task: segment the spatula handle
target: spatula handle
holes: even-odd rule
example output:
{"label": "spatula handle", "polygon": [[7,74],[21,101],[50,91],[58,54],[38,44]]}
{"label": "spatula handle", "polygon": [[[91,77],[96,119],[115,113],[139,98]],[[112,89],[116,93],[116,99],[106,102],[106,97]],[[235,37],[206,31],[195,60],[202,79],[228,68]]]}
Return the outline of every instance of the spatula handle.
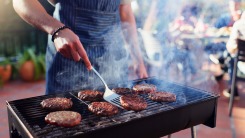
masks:
{"label": "spatula handle", "polygon": [[95,70],[93,66],[92,65],[92,69],[95,73],[100,79],[103,83],[105,86],[107,90],[108,88],[108,87],[106,83],[100,74]]}

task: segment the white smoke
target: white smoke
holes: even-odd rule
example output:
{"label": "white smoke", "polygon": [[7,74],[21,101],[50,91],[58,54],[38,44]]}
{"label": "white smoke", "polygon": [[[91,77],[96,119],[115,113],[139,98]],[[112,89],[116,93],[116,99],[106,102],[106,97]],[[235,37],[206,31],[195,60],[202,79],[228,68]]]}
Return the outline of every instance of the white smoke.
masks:
{"label": "white smoke", "polygon": [[[155,76],[159,78],[171,81],[182,83],[187,85],[196,86],[200,88],[207,89],[211,85],[216,85],[207,82],[209,79],[215,83],[214,76],[210,75],[208,71],[202,70],[202,67],[204,63],[208,62],[208,56],[204,49],[205,45],[208,40],[203,39],[199,39],[197,33],[203,33],[208,27],[212,28],[214,24],[218,17],[225,13],[229,12],[228,4],[228,0],[211,0],[209,1],[199,0],[144,0],[134,0],[132,6],[136,19],[139,30],[139,35],[141,42],[141,46],[143,50],[144,56],[145,61],[148,68],[149,76]],[[201,30],[195,30],[193,35],[187,34],[187,38],[183,39],[180,38],[180,32],[176,31],[171,34],[169,32],[170,23],[174,21],[180,15],[183,7],[189,5],[196,7],[190,10],[196,18],[198,23],[202,22],[204,24],[199,25]],[[155,63],[160,60],[162,63],[160,67]],[[156,43],[158,48],[161,47],[161,49],[155,50],[152,48],[156,47]]]}

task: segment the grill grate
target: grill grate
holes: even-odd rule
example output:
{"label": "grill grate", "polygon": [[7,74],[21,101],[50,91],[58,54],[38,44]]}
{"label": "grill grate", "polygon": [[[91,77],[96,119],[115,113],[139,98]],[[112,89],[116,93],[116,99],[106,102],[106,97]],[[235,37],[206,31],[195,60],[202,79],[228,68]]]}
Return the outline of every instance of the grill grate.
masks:
{"label": "grill grate", "polygon": [[[148,116],[177,108],[191,104],[196,103],[207,100],[211,98],[217,97],[217,95],[191,88],[155,79],[151,79],[141,80],[119,84],[117,85],[111,85],[110,88],[119,87],[127,87],[132,88],[133,85],[142,83],[146,83],[153,84],[157,86],[158,91],[167,91],[176,94],[177,99],[176,102],[170,102],[172,103],[164,102],[154,102],[150,100],[146,94],[140,94],[146,100],[148,105],[147,109],[139,112],[130,111],[119,109],[119,114],[111,117],[99,117],[91,113],[87,108],[87,106],[90,102],[81,101],[72,95],[76,96],[78,92],[70,92],[74,95],[68,93],[53,95],[48,95],[36,97],[13,101],[9,103],[21,120],[27,127],[30,131],[34,137],[65,137],[74,136],[99,130],[104,128],[113,126],[125,123],[136,119],[143,118]],[[49,112],[41,108],[40,104],[43,99],[54,97],[58,97],[63,97],[72,98],[73,103],[72,111],[79,112],[82,116],[82,120],[80,125],[70,128],[57,127],[52,125],[46,124],[44,120],[45,117]],[[118,101],[114,101],[119,103],[119,98]]]}

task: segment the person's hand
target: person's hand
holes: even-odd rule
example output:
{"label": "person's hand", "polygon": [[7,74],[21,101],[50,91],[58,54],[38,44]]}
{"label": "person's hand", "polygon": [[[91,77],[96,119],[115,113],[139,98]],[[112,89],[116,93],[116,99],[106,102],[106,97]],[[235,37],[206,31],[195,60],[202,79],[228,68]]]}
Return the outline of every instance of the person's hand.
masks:
{"label": "person's hand", "polygon": [[73,61],[78,61],[81,59],[83,60],[88,70],[91,70],[92,68],[92,67],[86,52],[83,46],[80,41],[78,36],[72,31],[69,29],[65,29],[60,31],[59,31],[57,35],[54,40],[54,44],[56,48],[57,51],[61,53],[64,57],[71,59],[75,60]]}
{"label": "person's hand", "polygon": [[132,72],[133,71],[134,74],[138,76],[138,78],[147,78],[148,76],[147,70],[143,61],[141,61],[137,60],[135,56],[130,57],[132,58],[130,64],[129,63],[129,68]]}
{"label": "person's hand", "polygon": [[235,55],[237,53],[238,49],[236,44],[232,45],[234,46],[227,46],[229,45],[226,46],[227,50],[231,55]]}
{"label": "person's hand", "polygon": [[144,64],[142,63],[141,65],[140,63],[137,69],[138,74],[139,78],[147,78],[148,76],[148,74]]}

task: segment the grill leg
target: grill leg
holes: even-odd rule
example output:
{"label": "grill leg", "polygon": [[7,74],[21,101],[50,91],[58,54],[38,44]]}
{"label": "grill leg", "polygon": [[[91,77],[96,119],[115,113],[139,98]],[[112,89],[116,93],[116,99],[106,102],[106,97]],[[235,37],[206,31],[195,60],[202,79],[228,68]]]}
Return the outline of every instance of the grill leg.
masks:
{"label": "grill leg", "polygon": [[197,138],[196,131],[196,129],[194,125],[192,128],[191,126],[191,134],[192,138]]}
{"label": "grill leg", "polygon": [[234,62],[236,62],[234,64],[232,77],[231,92],[231,96],[229,102],[229,117],[232,117],[232,112],[234,101],[234,96],[236,84],[237,72],[237,65],[238,59],[236,58]]}

